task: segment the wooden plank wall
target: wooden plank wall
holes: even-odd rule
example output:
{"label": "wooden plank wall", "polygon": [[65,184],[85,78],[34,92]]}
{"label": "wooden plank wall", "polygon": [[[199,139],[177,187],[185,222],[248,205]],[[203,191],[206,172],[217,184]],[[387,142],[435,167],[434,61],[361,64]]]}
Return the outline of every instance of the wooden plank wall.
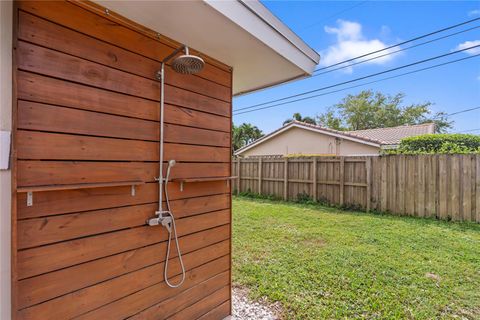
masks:
{"label": "wooden plank wall", "polygon": [[[223,318],[230,314],[231,209],[230,188],[224,181],[188,183],[182,193],[177,183],[171,183],[169,189],[187,275],[184,285],[175,289],[167,288],[163,278],[167,233],[162,227],[147,227],[144,221],[155,214],[158,198],[158,186],[154,178],[159,176],[159,83],[154,76],[160,65],[159,61],[174,50],[172,42],[158,40],[121,23],[121,18],[101,15],[88,10],[88,4],[62,1],[20,1],[15,10],[16,25],[15,62],[16,66],[15,147],[16,156],[14,194],[16,205],[14,212],[13,277],[13,311],[17,319],[108,319]],[[172,178],[230,176],[231,88],[231,69],[206,57],[207,63],[201,74],[193,76],[179,75],[166,68],[165,160],[175,159],[177,164],[172,171]],[[25,187],[131,181],[143,181],[132,197],[130,186],[33,192],[33,206],[26,206],[27,194],[15,191]],[[178,282],[181,270],[177,259],[171,259],[169,271],[172,283]]]}
{"label": "wooden plank wall", "polygon": [[[401,215],[408,215],[422,217],[434,217],[447,220],[480,221],[480,155],[420,155],[416,156],[390,155],[389,156],[351,157],[283,158],[274,157],[234,159],[232,170],[239,178],[234,184],[236,192],[249,192],[258,193],[288,200],[297,200],[301,197],[307,197],[312,200],[332,204],[362,209],[368,211],[373,210]],[[261,166],[262,170],[257,170]]]}

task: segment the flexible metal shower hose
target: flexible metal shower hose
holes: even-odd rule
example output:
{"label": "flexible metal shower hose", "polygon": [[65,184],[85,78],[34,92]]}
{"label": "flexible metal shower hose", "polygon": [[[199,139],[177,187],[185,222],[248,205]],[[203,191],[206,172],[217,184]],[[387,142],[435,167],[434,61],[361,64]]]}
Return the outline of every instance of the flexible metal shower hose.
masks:
{"label": "flexible metal shower hose", "polygon": [[[178,235],[177,235],[175,219],[170,207],[168,192],[168,184],[170,172],[169,168],[168,168],[164,186],[166,203],[167,207],[167,210],[171,217],[172,221],[171,224],[173,225],[169,231],[169,237],[167,247],[166,258],[164,270],[164,278],[167,285],[172,288],[176,288],[182,285],[186,277],[185,270],[178,241]],[[174,233],[175,240],[178,256],[180,263],[182,271],[182,277],[181,281],[177,284],[171,284],[168,279],[168,266],[170,255],[172,233]]]}

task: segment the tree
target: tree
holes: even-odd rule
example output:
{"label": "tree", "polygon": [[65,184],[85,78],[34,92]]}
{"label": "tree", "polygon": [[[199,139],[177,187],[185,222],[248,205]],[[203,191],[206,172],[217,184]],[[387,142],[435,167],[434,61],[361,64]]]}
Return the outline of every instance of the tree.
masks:
{"label": "tree", "polygon": [[235,151],[259,138],[263,136],[263,132],[257,127],[248,123],[244,123],[239,126],[232,125],[232,140],[233,150]]}
{"label": "tree", "polygon": [[446,113],[442,112],[432,113],[429,108],[433,104],[430,102],[419,104],[402,105],[405,95],[401,93],[391,96],[369,90],[365,90],[356,95],[349,95],[340,102],[329,108],[326,113],[321,114],[317,116],[318,123],[323,126],[339,130],[358,130],[420,124],[434,122],[437,133],[446,132],[448,128],[452,128],[452,122],[448,121]]}
{"label": "tree", "polygon": [[303,116],[299,113],[294,113],[292,117],[293,118],[286,119],[283,123],[283,125],[285,125],[295,120],[298,121],[311,124],[316,124],[316,122],[314,118],[306,116],[307,117],[301,117]]}

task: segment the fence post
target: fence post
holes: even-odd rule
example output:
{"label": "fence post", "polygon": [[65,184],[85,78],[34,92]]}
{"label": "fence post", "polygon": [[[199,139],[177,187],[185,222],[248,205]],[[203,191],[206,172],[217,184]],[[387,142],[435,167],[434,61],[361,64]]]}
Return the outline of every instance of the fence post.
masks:
{"label": "fence post", "polygon": [[314,157],[312,161],[312,169],[313,173],[312,181],[313,179],[312,193],[313,193],[312,197],[313,201],[317,201],[317,158]]}
{"label": "fence post", "polygon": [[344,167],[345,163],[344,158],[343,156],[340,157],[339,180],[340,178],[339,185],[340,190],[339,199],[339,203],[341,207],[344,203],[344,181],[345,183],[344,174]]}
{"label": "fence post", "polygon": [[480,223],[480,155],[476,154],[478,155],[473,156],[475,157],[475,163],[476,169],[475,167],[476,173],[476,180],[475,178],[476,184],[476,195],[475,199],[476,203],[476,220],[472,220]]}
{"label": "fence post", "polygon": [[370,211],[371,203],[371,161],[372,161],[371,157],[367,157],[365,164],[366,168],[366,212],[368,212]]}
{"label": "fence post", "polygon": [[262,194],[262,157],[259,157],[258,166],[258,194]]}
{"label": "fence post", "polygon": [[285,158],[284,161],[284,189],[283,194],[284,192],[284,197],[283,197],[286,202],[288,199],[288,158]]}
{"label": "fence post", "polygon": [[[388,198],[387,173],[387,162],[388,156],[381,156],[379,164],[380,168],[380,211],[385,212],[387,209]],[[408,165],[407,172],[413,176],[410,178],[407,177],[408,181],[413,185],[415,185],[415,180],[413,177],[414,171],[411,164],[412,160],[413,159],[409,158],[407,163]],[[407,195],[411,195],[415,196],[412,188],[408,189],[407,187]],[[408,203],[414,204],[414,197],[409,197]],[[408,191],[410,189],[410,194]],[[414,213],[409,213],[412,214]]]}
{"label": "fence post", "polygon": [[237,158],[237,196],[240,193],[241,181],[241,157]]}

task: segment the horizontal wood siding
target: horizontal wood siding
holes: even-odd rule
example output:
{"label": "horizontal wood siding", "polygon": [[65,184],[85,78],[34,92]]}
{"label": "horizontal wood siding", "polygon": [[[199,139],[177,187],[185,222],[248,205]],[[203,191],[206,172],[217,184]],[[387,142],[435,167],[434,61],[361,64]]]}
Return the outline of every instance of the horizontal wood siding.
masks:
{"label": "horizontal wood siding", "polygon": [[[173,290],[166,285],[163,275],[168,234],[163,227],[147,227],[144,221],[153,216],[158,207],[159,145],[159,113],[160,85],[155,76],[161,60],[175,49],[172,41],[153,39],[150,33],[99,13],[90,4],[64,1],[19,1],[15,13],[17,21],[15,55],[16,61],[15,160],[17,188],[60,186],[65,190],[33,191],[33,205],[27,205],[27,192],[15,192],[16,197],[13,296],[14,315],[18,319],[104,319],[199,318],[209,315],[220,320],[230,314],[231,252],[231,205],[230,186],[224,181],[186,183],[181,191],[179,182],[169,182],[168,189],[187,275],[184,285]],[[208,63],[199,75],[180,75],[166,67],[165,108],[165,160],[176,159],[177,165],[172,169],[171,178],[222,177],[231,175],[231,68],[202,55]],[[86,183],[121,183],[126,181],[139,181],[133,192],[130,185],[78,189],[68,187]],[[181,271],[174,243],[168,273],[174,283],[179,281]]]}

